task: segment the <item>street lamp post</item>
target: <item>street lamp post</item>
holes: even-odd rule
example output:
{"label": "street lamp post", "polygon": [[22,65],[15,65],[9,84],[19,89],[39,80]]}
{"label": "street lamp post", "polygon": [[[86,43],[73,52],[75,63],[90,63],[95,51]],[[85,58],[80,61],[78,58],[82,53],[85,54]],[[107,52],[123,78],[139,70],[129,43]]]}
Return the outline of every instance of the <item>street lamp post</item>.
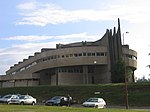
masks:
{"label": "street lamp post", "polygon": [[[124,55],[124,65],[125,63],[124,67],[125,66],[124,68],[125,72],[124,73],[125,77],[124,75],[125,81],[125,99],[126,109],[129,109],[128,96],[128,85],[127,78],[126,74],[127,76],[126,69],[126,60],[125,59],[126,57]],[[123,34],[123,46],[124,44],[124,32]],[[130,32],[126,32],[126,34],[128,33]]]}

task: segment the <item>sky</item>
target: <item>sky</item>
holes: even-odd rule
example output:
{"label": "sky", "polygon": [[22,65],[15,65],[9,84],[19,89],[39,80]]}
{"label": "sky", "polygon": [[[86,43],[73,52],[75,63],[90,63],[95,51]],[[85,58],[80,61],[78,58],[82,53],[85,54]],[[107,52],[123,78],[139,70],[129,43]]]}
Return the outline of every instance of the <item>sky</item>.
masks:
{"label": "sky", "polygon": [[[0,75],[5,75],[7,70],[12,66],[20,61],[29,57],[27,56],[32,56],[36,52],[40,52],[41,48],[55,48],[58,43],[64,44],[85,41],[95,41],[101,38],[105,33],[107,29],[112,29],[115,25],[117,28],[117,18],[120,18],[121,26],[121,34],[124,35],[124,44],[129,44],[130,48],[138,52],[137,62],[137,70],[135,71],[135,75],[137,78],[141,78],[145,75],[145,78],[150,78],[150,69],[146,66],[150,64],[150,55],[148,55],[150,52],[150,39],[149,35],[150,27],[150,0],[87,0],[0,0]],[[127,34],[124,32],[130,32]]]}

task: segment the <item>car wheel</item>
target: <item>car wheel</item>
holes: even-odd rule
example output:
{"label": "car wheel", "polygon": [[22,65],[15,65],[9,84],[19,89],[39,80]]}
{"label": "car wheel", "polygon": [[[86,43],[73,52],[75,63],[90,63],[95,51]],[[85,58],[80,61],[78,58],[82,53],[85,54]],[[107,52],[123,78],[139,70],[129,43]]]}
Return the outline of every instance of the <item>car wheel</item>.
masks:
{"label": "car wheel", "polygon": [[22,105],[24,105],[24,102],[19,103]]}
{"label": "car wheel", "polygon": [[59,104],[58,102],[57,106],[61,106],[60,102]]}
{"label": "car wheel", "polygon": [[95,105],[95,108],[98,108],[98,105]]}
{"label": "car wheel", "polygon": [[106,108],[105,104],[103,107],[104,108]]}
{"label": "car wheel", "polygon": [[35,105],[35,102],[32,102],[32,105]]}

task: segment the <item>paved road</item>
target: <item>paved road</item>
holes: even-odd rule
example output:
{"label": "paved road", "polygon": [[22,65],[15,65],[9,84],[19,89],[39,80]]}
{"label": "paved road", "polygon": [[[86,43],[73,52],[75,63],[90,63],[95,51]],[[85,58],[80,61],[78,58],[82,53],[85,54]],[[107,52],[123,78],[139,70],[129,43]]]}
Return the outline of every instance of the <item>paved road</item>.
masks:
{"label": "paved road", "polygon": [[[150,112],[150,107],[129,107],[129,109],[138,110],[146,110]],[[124,106],[108,106],[105,108],[113,108],[126,109],[126,107]],[[84,108],[81,104],[75,104],[70,107],[75,107]]]}
{"label": "paved road", "polygon": [[[129,107],[129,109],[138,110],[142,110],[150,112],[150,107]],[[116,109],[114,108],[119,109],[126,109],[126,107],[124,106],[108,106],[105,108],[113,108]],[[80,104],[74,104],[70,106],[72,107],[81,108],[86,108],[84,107]],[[39,103],[36,105],[45,105],[43,103]]]}

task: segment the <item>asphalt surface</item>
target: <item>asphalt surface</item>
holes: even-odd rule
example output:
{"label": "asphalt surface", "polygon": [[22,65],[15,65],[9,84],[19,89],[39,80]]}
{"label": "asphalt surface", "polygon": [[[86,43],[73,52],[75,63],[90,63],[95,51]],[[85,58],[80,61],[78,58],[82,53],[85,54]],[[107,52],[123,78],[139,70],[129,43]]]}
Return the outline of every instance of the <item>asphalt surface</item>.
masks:
{"label": "asphalt surface", "polygon": [[[150,106],[148,107],[129,107],[129,109],[134,110],[143,110],[149,112],[150,112]],[[124,106],[106,106],[106,108],[111,108],[114,109],[112,108],[117,109],[126,109],[126,107]],[[69,107],[82,108],[86,108],[88,107],[84,107],[80,104],[74,104]],[[38,103],[35,105],[44,105],[44,103]],[[64,105],[64,107],[65,107],[65,106]]]}
{"label": "asphalt surface", "polygon": [[[129,109],[134,110],[144,110],[150,112],[150,107],[129,107]],[[124,106],[106,106],[106,108],[110,108],[119,109],[126,109],[126,107]],[[84,107],[80,104],[74,104],[72,105],[71,106],[71,107],[84,108],[86,107]]]}

